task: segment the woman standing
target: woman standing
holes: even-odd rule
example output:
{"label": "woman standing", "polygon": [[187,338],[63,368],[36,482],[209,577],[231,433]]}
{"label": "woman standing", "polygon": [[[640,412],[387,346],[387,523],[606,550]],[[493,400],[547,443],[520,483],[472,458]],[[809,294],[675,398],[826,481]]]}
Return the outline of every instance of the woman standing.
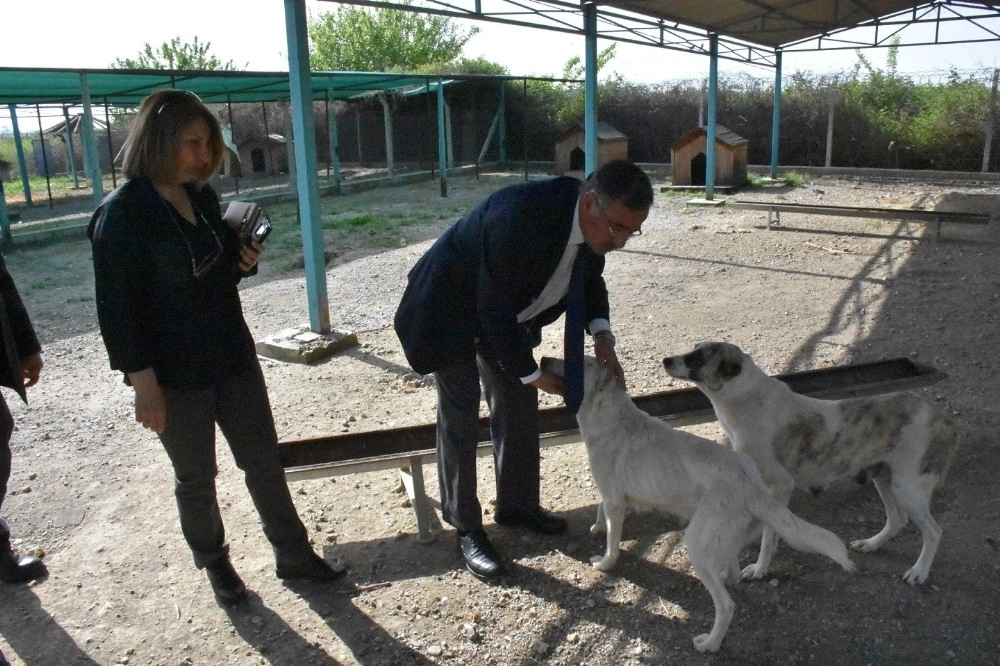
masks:
{"label": "woman standing", "polygon": [[256,273],[261,244],[243,244],[221,219],[218,194],[206,183],[222,164],[224,145],[218,120],[193,93],[164,89],[143,100],[127,139],[122,168],[127,181],[106,197],[92,217],[88,231],[92,243],[99,324],[112,369],[120,370],[135,393],[135,419],[158,435],[173,466],[181,528],[198,568],[204,568],[219,601],[231,605],[246,599],[246,588],[230,561],[216,493],[215,428],[218,424],[240,469],[275,555],[277,577],[331,581],[343,575],[313,551],[288,490],[278,452],[277,436],[262,372],[243,313],[237,287],[242,277]]}

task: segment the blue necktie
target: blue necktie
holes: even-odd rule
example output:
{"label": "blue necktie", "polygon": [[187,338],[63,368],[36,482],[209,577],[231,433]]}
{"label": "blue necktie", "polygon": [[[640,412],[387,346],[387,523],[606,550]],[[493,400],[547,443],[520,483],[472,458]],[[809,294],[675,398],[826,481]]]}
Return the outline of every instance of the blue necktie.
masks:
{"label": "blue necktie", "polygon": [[584,392],[584,296],[584,272],[583,249],[581,246],[577,251],[571,274],[566,300],[564,344],[564,402],[568,409],[575,414],[582,403]]}

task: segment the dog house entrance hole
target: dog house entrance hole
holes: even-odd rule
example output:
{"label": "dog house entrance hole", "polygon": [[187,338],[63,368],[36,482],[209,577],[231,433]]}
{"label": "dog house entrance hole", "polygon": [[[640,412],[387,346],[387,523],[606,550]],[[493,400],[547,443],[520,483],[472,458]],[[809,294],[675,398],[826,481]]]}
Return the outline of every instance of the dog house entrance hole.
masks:
{"label": "dog house entrance hole", "polygon": [[570,171],[583,171],[586,167],[586,153],[581,148],[577,147],[570,152]]}
{"label": "dog house entrance hole", "polygon": [[705,153],[699,153],[692,158],[690,172],[691,180],[691,184],[701,186],[705,185],[706,181],[706,165],[707,159]]}
{"label": "dog house entrance hole", "polygon": [[264,152],[261,148],[256,148],[251,151],[251,161],[253,173],[262,173],[266,171],[266,165]]}

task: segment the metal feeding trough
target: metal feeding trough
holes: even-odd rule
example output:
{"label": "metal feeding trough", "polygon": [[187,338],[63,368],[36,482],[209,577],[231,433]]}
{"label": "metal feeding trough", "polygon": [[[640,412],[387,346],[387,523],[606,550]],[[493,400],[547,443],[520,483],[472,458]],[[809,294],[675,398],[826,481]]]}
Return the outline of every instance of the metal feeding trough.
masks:
{"label": "metal feeding trough", "polygon": [[[424,485],[422,466],[435,461],[436,424],[337,435],[278,443],[287,479],[300,480],[380,470],[398,469],[415,513],[419,542],[429,542],[435,538],[430,524],[434,516]],[[945,373],[903,358],[879,362],[836,367],[777,375],[797,392],[819,398],[834,399],[886,393],[929,385],[945,378]],[[634,397],[634,402],[643,410],[676,426],[707,422],[715,419],[710,402],[696,387]],[[539,410],[540,444],[544,447],[576,442],[580,440],[575,416],[563,406]],[[491,450],[488,418],[481,418],[479,424],[479,455],[487,455]]]}
{"label": "metal feeding trough", "polygon": [[[434,453],[436,438],[435,423],[414,426],[328,436],[280,443],[281,458],[285,469],[312,466],[371,461],[370,469],[397,467],[399,458]],[[834,399],[886,393],[930,385],[946,377],[945,373],[905,358],[897,358],[884,361],[827,368],[777,375],[796,392],[819,398]],[[702,423],[714,420],[711,404],[701,391],[693,387],[633,397],[635,404],[648,413],[676,425]],[[544,445],[557,444],[571,439],[578,428],[575,417],[564,406],[539,410],[539,423]],[[479,439],[484,443],[490,440],[488,418],[480,418]]]}

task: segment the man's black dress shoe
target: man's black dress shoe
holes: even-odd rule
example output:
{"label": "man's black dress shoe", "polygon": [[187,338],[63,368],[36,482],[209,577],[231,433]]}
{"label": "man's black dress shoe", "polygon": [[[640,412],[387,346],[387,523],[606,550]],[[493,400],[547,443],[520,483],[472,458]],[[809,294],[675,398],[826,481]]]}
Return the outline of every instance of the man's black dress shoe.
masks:
{"label": "man's black dress shoe", "polygon": [[0,518],[0,581],[10,584],[25,583],[48,575],[48,571],[42,560],[36,557],[21,554],[12,550],[10,539],[10,531],[7,522]]}
{"label": "man's black dress shoe", "polygon": [[33,556],[28,556],[12,551],[8,547],[8,551],[0,553],[0,578],[4,583],[13,584],[25,583],[46,576],[48,572],[46,567],[42,560]]}
{"label": "man's black dress shoe", "polygon": [[536,532],[549,535],[558,534],[566,531],[568,524],[566,520],[540,507],[535,507],[529,509],[507,510],[498,508],[495,513],[495,522],[502,525],[513,527],[525,527]]}
{"label": "man's black dress shoe", "polygon": [[311,553],[311,557],[303,562],[295,564],[279,564],[276,568],[276,574],[279,579],[306,579],[317,582],[328,582],[336,580],[344,576],[346,570],[339,568],[335,568],[315,553]]}
{"label": "man's black dress shoe", "polygon": [[490,582],[498,579],[503,569],[501,558],[489,541],[484,531],[458,532],[458,549],[467,569],[477,578],[483,581]]}
{"label": "man's black dress shoe", "polygon": [[233,567],[228,557],[222,557],[205,567],[207,575],[217,599],[224,604],[231,606],[238,604],[246,600],[247,592],[245,585]]}

